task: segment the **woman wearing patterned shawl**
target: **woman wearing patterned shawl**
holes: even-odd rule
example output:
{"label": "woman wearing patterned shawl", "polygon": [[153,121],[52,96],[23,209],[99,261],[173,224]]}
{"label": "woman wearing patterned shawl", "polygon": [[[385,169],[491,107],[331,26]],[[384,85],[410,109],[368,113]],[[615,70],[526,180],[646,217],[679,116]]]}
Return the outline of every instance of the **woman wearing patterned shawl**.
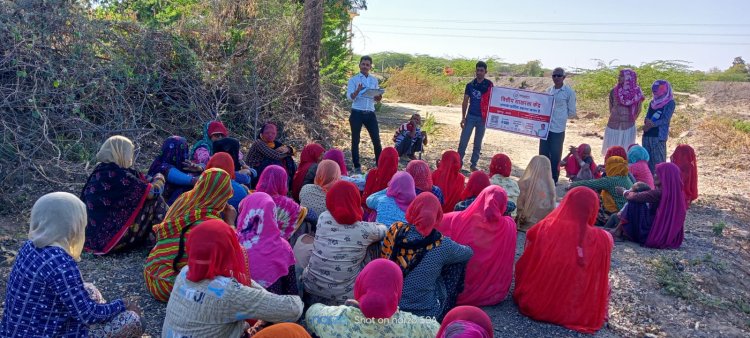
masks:
{"label": "woman wearing patterned shawl", "polygon": [[399,304],[400,309],[424,317],[435,317],[440,322],[444,315],[454,306],[459,293],[463,290],[466,264],[473,254],[471,247],[458,244],[448,237],[443,236],[436,228],[441,223],[443,216],[442,208],[437,198],[432,193],[420,193],[407,209],[406,222],[398,222],[391,225],[383,242],[381,257],[393,261],[399,265],[404,275],[404,290]]}
{"label": "woman wearing patterned shawl", "polygon": [[548,322],[563,326],[569,329],[591,334],[599,330],[604,324],[607,312],[610,289],[609,285],[610,257],[614,243],[612,237],[609,233],[593,226],[597,216],[599,202],[597,196],[591,189],[579,187],[571,190],[563,199],[559,207],[527,232],[524,251],[516,265],[514,299],[521,313],[535,320]]}
{"label": "woman wearing patterned shawl", "polygon": [[606,160],[605,167],[607,176],[599,179],[572,182],[570,188],[581,186],[587,187],[599,192],[601,196],[602,206],[598,221],[602,224],[608,220],[611,215],[619,211],[624,207],[626,200],[622,195],[617,193],[617,187],[623,187],[629,190],[633,184],[630,178],[626,160],[618,156],[613,156]]}
{"label": "woman wearing patterned shawl", "polygon": [[269,195],[275,204],[274,213],[277,224],[282,238],[289,240],[305,218],[308,212],[308,208],[302,207],[293,200],[287,196],[288,190],[286,183],[288,181],[286,172],[282,167],[275,165],[271,165],[265,169],[260,178],[257,187],[256,192],[263,192]]}
{"label": "woman wearing patterned shawl", "polygon": [[243,200],[240,205],[236,230],[241,244],[247,254],[247,258],[250,263],[250,270],[253,280],[270,292],[281,295],[297,295],[298,293],[295,268],[295,258],[290,244],[281,236],[274,211],[276,207],[271,196],[263,192],[255,192]]}
{"label": "woman wearing patterned shawl", "polygon": [[224,220],[231,225],[235,225],[236,211],[227,204],[232,195],[231,179],[229,174],[221,169],[214,168],[204,171],[193,189],[181,195],[170,208],[163,222],[154,226],[157,242],[147,258],[144,270],[144,277],[147,288],[154,298],[163,302],[168,300],[176,276],[187,261],[185,246],[185,239],[190,229],[209,219],[222,219],[222,211],[224,216]]}
{"label": "woman wearing patterned shawl", "polygon": [[308,175],[308,173],[313,167],[315,168],[312,174],[310,181],[311,184],[314,180],[314,176],[317,169],[317,165],[321,160],[326,150],[320,144],[312,143],[304,147],[300,155],[300,163],[293,177],[291,190],[292,194],[292,198],[296,201],[299,201],[299,195],[301,188],[305,185],[305,181]]}
{"label": "woman wearing patterned shawl", "polygon": [[324,160],[319,163],[314,184],[304,185],[300,192],[300,205],[307,208],[309,212],[313,212],[313,215],[318,216],[328,209],[326,209],[326,193],[333,185],[341,179],[340,168],[336,162],[329,160]]}
{"label": "woman wearing patterned shawl", "polygon": [[555,207],[556,195],[554,182],[552,178],[550,161],[546,156],[538,155],[532,158],[523,175],[518,183],[520,190],[520,195],[518,199],[516,221],[520,231],[525,231],[533,225],[548,215]]}
{"label": "woman wearing patterned shawl", "polygon": [[147,176],[152,178],[159,174],[163,175],[166,179],[166,183],[162,195],[170,206],[183,192],[190,190],[192,186],[196,183],[197,177],[203,169],[201,166],[194,164],[188,160],[188,144],[185,138],[178,136],[171,136],[165,140],[161,148],[161,153],[152,163],[148,171]]}
{"label": "woman wearing patterned shawl", "polygon": [[644,122],[642,142],[649,154],[649,169],[654,172],[656,165],[666,161],[667,149],[666,145],[669,135],[670,122],[675,110],[676,104],[673,98],[672,89],[670,83],[664,80],[657,80],[652,85],[653,98],[649,106]]}
{"label": "woman wearing patterned shawl", "polygon": [[415,184],[415,192],[417,196],[422,192],[430,192],[437,197],[441,204],[441,206],[444,202],[444,196],[442,190],[437,185],[433,185],[433,181],[430,167],[424,160],[412,160],[407,165],[405,171],[413,177]]}
{"label": "woman wearing patterned shawl", "polygon": [[444,201],[442,204],[443,212],[452,212],[456,204],[462,200],[461,196],[465,187],[465,177],[461,172],[461,158],[457,151],[449,150],[444,152],[436,170],[432,174],[432,179],[435,185],[440,188],[444,196]]}
{"label": "woman wearing patterned shawl", "polygon": [[449,237],[458,243],[471,247],[474,253],[467,265],[463,292],[458,296],[457,304],[464,305],[485,306],[496,305],[505,299],[512,281],[517,236],[516,225],[512,217],[504,216],[508,198],[504,189],[498,186],[492,185],[483,190],[471,206],[466,211],[447,213],[438,228],[442,234]]}
{"label": "woman wearing patterned shawl", "polygon": [[96,156],[99,163],[89,177],[79,197],[86,205],[88,220],[85,248],[95,254],[101,255],[139,245],[145,241],[151,233],[152,226],[161,222],[165,215],[168,207],[161,195],[165,179],[160,173],[149,182],[144,175],[133,168],[134,146],[130,140],[122,136],[112,136],[104,142]]}
{"label": "woman wearing patterned shawl", "polygon": [[645,98],[638,84],[637,75],[632,69],[625,68],[620,71],[617,85],[611,91],[609,97],[609,105],[610,115],[606,129],[602,149],[602,155],[605,155],[606,150],[612,146],[618,145],[624,148],[635,143],[636,129],[635,122],[641,111],[641,104]]}
{"label": "woman wearing patterned shawl", "polygon": [[670,161],[680,168],[685,195],[686,207],[689,208],[692,202],[698,198],[698,188],[697,161],[695,152],[692,147],[686,144],[682,144],[677,146],[674,152],[670,157]]}
{"label": "woman wearing patterned shawl", "polygon": [[494,338],[494,333],[493,325],[489,316],[482,310],[473,306],[457,306],[446,315],[435,338]]}
{"label": "woman wearing patterned shawl", "polygon": [[[276,139],[278,131],[276,125],[271,123],[265,123],[262,127],[256,140],[251,146],[248,152],[247,159],[247,164],[260,175],[269,165],[278,165],[285,169],[289,180],[288,185],[291,186],[291,179],[297,170],[297,166],[293,159],[295,150],[291,147],[283,144]],[[251,188],[255,189],[258,179],[254,179]]]}

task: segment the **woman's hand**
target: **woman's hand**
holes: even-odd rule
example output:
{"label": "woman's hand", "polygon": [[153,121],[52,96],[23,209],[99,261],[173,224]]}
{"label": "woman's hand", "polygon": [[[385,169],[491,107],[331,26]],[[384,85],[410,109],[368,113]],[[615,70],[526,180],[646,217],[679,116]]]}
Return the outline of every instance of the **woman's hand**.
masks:
{"label": "woman's hand", "polygon": [[615,188],[617,194],[620,195],[624,195],[624,194],[626,191],[627,190],[623,187],[619,187],[619,186]]}
{"label": "woman's hand", "polygon": [[288,146],[284,145],[282,145],[282,146],[276,149],[279,153],[285,154],[289,153],[290,150]]}
{"label": "woman's hand", "polygon": [[183,169],[184,171],[193,172],[197,173],[198,172],[202,172],[204,168],[199,165],[189,161],[185,161],[181,164],[183,164]]}
{"label": "woman's hand", "polygon": [[233,227],[237,226],[236,225],[236,220],[238,215],[237,211],[232,205],[228,204],[227,204],[223,212],[224,215],[223,220],[228,224]]}
{"label": "woman's hand", "polygon": [[135,312],[138,316],[142,316],[142,311],[140,307],[134,300],[130,299],[125,299],[124,302],[125,303],[126,311],[131,311]]}

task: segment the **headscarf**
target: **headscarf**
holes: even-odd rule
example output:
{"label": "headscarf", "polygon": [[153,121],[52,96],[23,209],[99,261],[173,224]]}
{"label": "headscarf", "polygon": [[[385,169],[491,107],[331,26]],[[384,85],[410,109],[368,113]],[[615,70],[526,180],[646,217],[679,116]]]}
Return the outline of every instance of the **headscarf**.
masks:
{"label": "headscarf", "polygon": [[420,193],[410,205],[406,212],[406,219],[410,224],[414,225],[417,231],[424,237],[428,236],[434,229],[437,226],[441,223],[443,216],[442,210],[439,206],[439,200],[430,192],[425,193]]}
{"label": "headscarf", "polygon": [[683,182],[680,168],[674,163],[665,162],[657,165],[656,170],[657,176],[661,184],[661,196],[651,228],[644,246],[649,247],[662,249],[666,248],[671,249],[679,248],[683,240],[684,234],[684,225],[686,214],[686,207],[683,190]]}
{"label": "headscarf", "polygon": [[[565,167],[567,175],[578,175],[581,169],[580,164],[575,158],[571,157],[568,161],[566,161]],[[583,160],[585,153],[585,149],[588,148],[590,149],[590,145],[582,143],[576,149],[578,156]],[[596,163],[594,162],[593,157],[589,167],[594,178],[598,178],[596,167]]]}
{"label": "headscarf", "polygon": [[584,333],[594,333],[602,327],[606,316],[610,288],[609,287],[610,256],[614,243],[609,233],[594,226],[599,211],[599,198],[592,189],[585,187],[575,187],[567,193],[557,208],[527,232],[524,252],[516,264],[514,298],[521,313],[535,320],[549,322]]}
{"label": "headscarf", "polygon": [[469,321],[461,320],[457,320],[452,322],[446,327],[442,338],[488,338],[489,336],[485,329],[479,325]]}
{"label": "headscarf", "polygon": [[199,178],[193,189],[179,196],[169,209],[162,223],[155,225],[154,230],[157,240],[172,239],[180,238],[181,245],[174,262],[175,267],[181,262],[184,242],[182,237],[192,225],[211,218],[220,219],[227,202],[234,195],[229,174],[222,169],[212,168],[204,171]]}
{"label": "headscarf", "polygon": [[671,101],[673,100],[673,95],[671,85],[668,81],[664,80],[656,80],[652,85],[653,98],[650,103],[650,107],[653,109],[659,109],[667,105]]}
{"label": "headscarf", "polygon": [[460,199],[465,200],[469,198],[476,197],[480,194],[482,190],[490,185],[490,179],[488,175],[482,171],[480,170],[474,172],[470,175],[469,179],[463,191]]}
{"label": "headscarf", "polygon": [[620,105],[630,107],[631,118],[634,118],[641,109],[640,105],[645,99],[641,89],[638,84],[636,72],[631,69],[628,68],[620,70],[620,74],[624,77],[623,83],[619,83],[613,88],[615,99]]}
{"label": "headscarf", "polygon": [[213,154],[221,152],[228,153],[231,157],[234,163],[235,170],[242,170],[242,165],[239,159],[240,147],[241,147],[240,142],[236,139],[227,137],[220,140],[213,142]]}
{"label": "headscarf", "polygon": [[378,159],[378,164],[377,168],[371,169],[368,173],[366,179],[365,187],[362,195],[361,204],[366,207],[366,200],[370,195],[383,190],[386,189],[392,177],[398,170],[399,156],[397,150],[393,147],[386,147],[381,153]]}
{"label": "headscarf", "polygon": [[433,182],[429,165],[425,161],[419,160],[411,160],[407,165],[405,171],[410,174],[413,178],[415,183],[415,187],[421,192],[432,192]]}
{"label": "headscarf", "polygon": [[635,144],[630,146],[627,155],[628,163],[632,164],[641,161],[649,161],[650,156],[647,150],[643,147],[639,145]]}
{"label": "headscarf", "polygon": [[291,247],[288,241],[281,237],[275,214],[275,204],[272,198],[266,193],[257,191],[242,200],[239,206],[239,215],[237,221],[237,234],[241,245],[246,252],[250,265],[250,271],[255,281],[265,288],[271,287],[278,279],[288,275],[289,267],[295,265],[295,258]]}
{"label": "headscarf", "polygon": [[[627,177],[629,173],[628,165],[627,164],[627,160],[619,156],[613,155],[606,159],[605,164],[605,171],[608,177],[623,176]],[[602,200],[602,204],[606,210],[611,211],[617,210],[619,209],[615,200],[611,193],[607,190],[602,190],[600,194]],[[612,149],[613,147],[609,148]],[[622,149],[621,147],[618,148]]]}
{"label": "headscarf", "polygon": [[[426,253],[434,248],[439,247],[442,242],[442,234],[434,228],[442,222],[443,214],[439,201],[435,195],[430,192],[421,192],[410,205],[406,212],[407,223],[398,222],[391,226],[387,232],[381,248],[381,257],[386,258],[398,264],[405,277],[419,264]],[[421,238],[410,240],[408,235],[414,229],[420,234]]]}
{"label": "headscarf", "polygon": [[685,143],[677,146],[674,152],[670,157],[670,161],[679,167],[681,174],[684,192],[685,196],[686,206],[689,207],[690,203],[698,198],[698,186],[697,161],[695,152],[693,148]]}
{"label": "headscarf", "polygon": [[490,172],[490,177],[498,174],[504,177],[510,177],[512,168],[512,163],[510,159],[507,155],[503,154],[497,154],[492,157],[489,170]]}
{"label": "headscarf", "polygon": [[623,147],[619,146],[612,146],[607,149],[605,156],[605,163],[610,157],[614,156],[618,156],[626,160],[627,161],[628,159],[627,152]]}
{"label": "headscarf", "polygon": [[442,206],[444,212],[450,212],[454,210],[456,204],[461,201],[461,196],[465,187],[465,176],[460,172],[461,168],[461,161],[460,156],[456,151],[450,150],[443,153],[441,160],[437,168],[432,174],[432,179],[435,185],[439,187],[443,193],[444,197],[444,202]]}
{"label": "headscarf", "polygon": [[255,338],[311,338],[311,337],[304,328],[298,324],[294,323],[280,323],[269,326],[263,329],[253,336]]}
{"label": "headscarf", "polygon": [[196,283],[206,279],[212,280],[220,276],[233,278],[243,285],[249,286],[251,280],[247,263],[244,257],[242,249],[232,228],[222,220],[213,219],[204,222],[198,227],[192,230],[187,239],[186,249],[188,253],[188,270],[186,278],[191,281]]}
{"label": "headscarf", "polygon": [[134,154],[134,146],[131,140],[123,136],[117,135],[109,138],[103,143],[96,155],[96,161],[103,163],[114,163],[124,169],[132,167]]}
{"label": "headscarf", "polygon": [[223,123],[217,120],[213,120],[206,123],[203,128],[203,135],[202,139],[195,143],[191,149],[189,154],[190,158],[192,158],[196,150],[201,147],[205,147],[209,152],[210,156],[214,154],[213,143],[211,139],[211,135],[218,133],[222,133],[226,136],[229,136],[228,132],[226,128]]}
{"label": "headscarf", "polygon": [[481,306],[488,306],[500,303],[506,296],[510,288],[513,277],[513,268],[515,255],[517,231],[515,221],[510,216],[503,216],[507,208],[508,198],[506,191],[502,187],[493,185],[483,189],[476,199],[465,211],[448,213],[444,217],[438,229],[444,235],[449,237],[459,244],[470,246],[474,253],[467,265],[463,292],[458,295],[457,304]]}
{"label": "headscarf", "polygon": [[227,153],[221,152],[216,152],[209,160],[206,166],[207,169],[218,168],[223,170],[228,173],[231,179],[235,179],[235,166],[231,156]]}
{"label": "headscarf", "polygon": [[[492,321],[486,313],[477,307],[471,306],[457,306],[448,312],[444,318],[436,337],[440,338],[449,337],[485,337],[494,338],[494,331]],[[479,332],[484,335],[456,335],[450,336],[446,331],[451,324],[462,321],[473,323],[479,326],[483,330]]]}
{"label": "headscarf", "polygon": [[357,276],[354,287],[354,297],[359,303],[359,307],[365,317],[370,318],[384,319],[392,317],[397,311],[403,288],[403,275],[401,270],[398,265],[391,261],[386,259],[378,258],[368,263]]}
{"label": "headscarf", "polygon": [[363,220],[363,210],[359,202],[360,197],[358,188],[351,182],[341,180],[332,185],[326,195],[326,207],[336,222],[343,225],[350,225]]}
{"label": "headscarf", "polygon": [[175,168],[182,169],[183,162],[188,160],[188,144],[186,138],[179,136],[171,136],[165,140],[162,146],[160,155],[152,162],[147,175],[152,177],[158,173],[160,173],[166,177],[170,169]]}
{"label": "headscarf", "polygon": [[134,147],[131,141],[122,136],[113,136],[104,142],[96,156],[99,163],[94,169],[81,192],[80,198],[86,205],[88,222],[85,232],[85,249],[96,254],[106,254],[118,244],[140,213],[151,190],[151,186],[140,172],[132,168]]}
{"label": "headscarf", "polygon": [[31,211],[30,223],[28,237],[35,247],[40,249],[49,246],[55,246],[61,248],[76,261],[80,261],[80,257],[84,246],[85,234],[85,229],[87,222],[86,206],[78,197],[66,192],[53,192],[40,197],[34,204]]}
{"label": "headscarf", "polygon": [[548,158],[541,155],[537,155],[532,158],[523,175],[520,179],[518,183],[521,192],[517,201],[517,222],[520,229],[524,230],[542,219],[554,209],[556,197],[555,186],[551,173],[551,165]]}
{"label": "headscarf", "polygon": [[295,200],[299,201],[299,193],[303,185],[305,176],[312,165],[318,163],[322,154],[326,151],[321,145],[316,143],[306,144],[300,155],[300,162],[292,180],[292,196]]}
{"label": "headscarf", "polygon": [[288,192],[287,181],[288,183],[288,177],[285,169],[277,165],[269,165],[261,174],[255,191],[264,192],[272,196],[286,196]]}
{"label": "headscarf", "polygon": [[324,159],[332,160],[338,164],[340,168],[341,174],[343,176],[348,176],[348,172],[346,166],[344,153],[340,149],[332,148],[326,152],[323,158]]}
{"label": "headscarf", "polygon": [[325,193],[330,189],[333,184],[340,180],[341,176],[340,168],[337,163],[331,160],[322,160],[319,164],[317,168],[316,176],[314,181],[316,185],[320,186]]}
{"label": "headscarf", "polygon": [[413,177],[405,172],[397,172],[392,178],[388,185],[386,195],[394,199],[400,209],[405,212],[410,204],[416,197]]}

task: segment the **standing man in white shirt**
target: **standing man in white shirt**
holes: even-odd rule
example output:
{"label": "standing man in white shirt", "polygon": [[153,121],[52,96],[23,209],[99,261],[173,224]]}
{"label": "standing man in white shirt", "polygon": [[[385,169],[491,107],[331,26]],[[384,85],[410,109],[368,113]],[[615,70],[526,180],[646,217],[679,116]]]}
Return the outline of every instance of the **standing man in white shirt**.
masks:
{"label": "standing man in white shirt", "polygon": [[558,181],[560,170],[560,164],[564,143],[567,119],[576,117],[576,96],[574,90],[569,86],[564,84],[565,72],[562,68],[555,68],[552,73],[552,77],[554,84],[546,90],[548,94],[554,95],[554,107],[552,113],[547,140],[540,140],[539,150],[539,154],[545,156],[550,160],[553,179],[556,184]]}
{"label": "standing man in white shirt", "polygon": [[348,99],[352,100],[352,107],[349,119],[352,135],[352,143],[351,148],[353,165],[355,174],[362,174],[359,153],[360,134],[363,126],[367,129],[374,147],[376,165],[382,149],[379,132],[379,128],[375,111],[375,102],[382,100],[382,94],[371,98],[359,95],[368,89],[379,89],[378,81],[374,76],[370,76],[369,72],[372,66],[372,58],[366,55],[361,57],[359,63],[360,73],[356,74],[348,81],[347,92],[346,94]]}

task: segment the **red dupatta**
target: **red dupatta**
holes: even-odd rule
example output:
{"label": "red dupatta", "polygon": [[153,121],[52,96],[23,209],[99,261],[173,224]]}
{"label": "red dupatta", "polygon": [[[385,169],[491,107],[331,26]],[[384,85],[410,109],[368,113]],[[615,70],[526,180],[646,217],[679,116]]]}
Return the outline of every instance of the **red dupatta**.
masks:
{"label": "red dupatta", "polygon": [[679,167],[681,174],[686,203],[686,207],[689,207],[692,202],[698,198],[698,188],[697,161],[695,152],[693,148],[686,144],[680,144],[671,156],[670,161]]}
{"label": "red dupatta", "polygon": [[302,151],[300,157],[300,162],[292,180],[292,196],[295,201],[299,201],[299,194],[304,182],[304,179],[309,169],[313,164],[318,163],[325,150],[321,145],[314,143],[305,146]]}
{"label": "red dupatta", "polygon": [[460,156],[456,151],[450,150],[443,153],[442,157],[437,169],[432,174],[433,184],[440,188],[444,196],[444,202],[442,206],[443,212],[452,212],[456,204],[461,201],[461,197],[465,186],[465,176],[460,172],[461,168],[461,163]]}

